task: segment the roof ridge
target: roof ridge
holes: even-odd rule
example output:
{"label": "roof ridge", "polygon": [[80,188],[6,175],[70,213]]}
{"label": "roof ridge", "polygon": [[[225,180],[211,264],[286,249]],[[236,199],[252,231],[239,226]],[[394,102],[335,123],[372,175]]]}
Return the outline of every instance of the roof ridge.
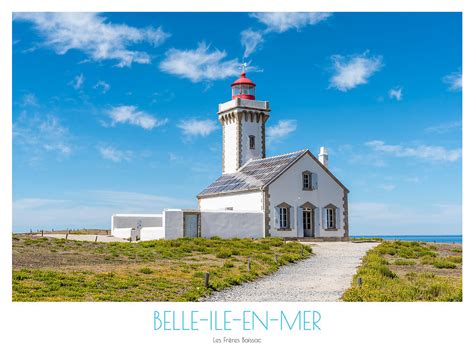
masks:
{"label": "roof ridge", "polygon": [[307,151],[310,149],[303,149],[299,150],[291,152],[278,155],[271,156],[269,157],[254,159],[252,159],[246,162],[239,170],[241,169],[249,163],[252,162],[274,158],[276,158],[280,157],[297,153],[302,153]]}

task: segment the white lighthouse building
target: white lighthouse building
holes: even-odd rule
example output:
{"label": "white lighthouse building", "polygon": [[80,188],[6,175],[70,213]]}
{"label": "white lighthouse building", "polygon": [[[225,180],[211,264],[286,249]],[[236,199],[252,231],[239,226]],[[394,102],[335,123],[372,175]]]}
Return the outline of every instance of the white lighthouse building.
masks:
{"label": "white lighthouse building", "polygon": [[[256,85],[243,73],[232,85],[232,99],[219,105],[218,118],[222,128],[222,175],[197,195],[198,208],[194,210],[165,210],[162,214],[142,216],[136,215],[112,215],[112,234],[126,237],[134,235],[141,239],[175,238],[184,236],[193,237],[203,237],[220,236],[225,238],[238,237],[257,237],[274,236],[292,238],[313,238],[327,240],[345,240],[349,238],[348,190],[331,172],[328,167],[328,152],[325,147],[321,147],[317,158],[307,149],[271,157],[266,156],[265,127],[270,115],[270,105],[268,101],[256,100]],[[145,218],[147,227],[143,227]]]}

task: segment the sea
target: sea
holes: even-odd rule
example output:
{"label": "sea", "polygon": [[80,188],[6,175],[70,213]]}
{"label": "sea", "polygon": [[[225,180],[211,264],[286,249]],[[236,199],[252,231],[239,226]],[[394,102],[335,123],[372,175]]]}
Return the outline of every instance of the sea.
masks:
{"label": "sea", "polygon": [[413,241],[427,242],[444,243],[451,243],[462,244],[462,235],[392,235],[388,236],[378,235],[369,236],[365,235],[361,235],[359,236],[351,236],[351,238],[368,238],[372,237],[377,238],[381,238],[387,240]]}

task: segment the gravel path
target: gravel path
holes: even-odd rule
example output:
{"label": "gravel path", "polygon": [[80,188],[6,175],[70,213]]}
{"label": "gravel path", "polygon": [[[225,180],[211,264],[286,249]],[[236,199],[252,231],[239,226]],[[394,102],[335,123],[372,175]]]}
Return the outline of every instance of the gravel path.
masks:
{"label": "gravel path", "polygon": [[256,301],[263,302],[267,301],[282,302],[305,301],[311,302],[330,301],[339,301],[344,291],[350,286],[352,278],[363,257],[369,249],[375,247],[378,243],[326,242],[321,243],[307,243],[312,246],[314,255],[310,258],[295,264],[284,266],[275,273],[256,281],[237,286],[215,293],[203,301],[251,302]]}

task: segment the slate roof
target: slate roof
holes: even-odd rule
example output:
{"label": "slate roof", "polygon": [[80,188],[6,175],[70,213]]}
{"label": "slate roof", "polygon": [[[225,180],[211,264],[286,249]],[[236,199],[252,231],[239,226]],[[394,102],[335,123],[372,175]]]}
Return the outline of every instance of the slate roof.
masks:
{"label": "slate roof", "polygon": [[259,189],[269,183],[290,165],[304,155],[309,150],[303,150],[281,155],[261,159],[251,160],[234,173],[225,174],[220,177],[205,189],[198,194],[198,198],[201,197],[225,193],[255,190]]}

